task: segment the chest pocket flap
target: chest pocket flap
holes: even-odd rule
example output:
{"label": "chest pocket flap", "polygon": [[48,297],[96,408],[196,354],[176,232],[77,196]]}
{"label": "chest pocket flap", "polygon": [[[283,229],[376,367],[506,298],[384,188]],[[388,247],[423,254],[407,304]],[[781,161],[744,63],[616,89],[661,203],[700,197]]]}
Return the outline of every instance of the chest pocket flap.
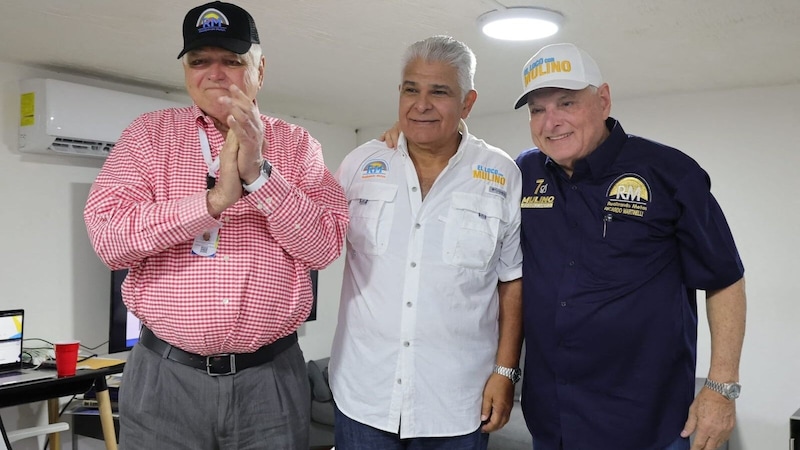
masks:
{"label": "chest pocket flap", "polygon": [[490,217],[496,218],[503,222],[508,222],[508,211],[505,202],[498,197],[476,194],[460,192],[454,192],[452,198],[452,208],[457,209],[470,211]]}
{"label": "chest pocket flap", "polygon": [[355,199],[376,200],[387,202],[391,202],[395,199],[398,189],[398,185],[379,183],[360,183],[352,186],[347,193],[347,200],[350,201]]}
{"label": "chest pocket flap", "polygon": [[351,187],[347,192],[347,198],[349,207],[350,221],[347,238],[355,250],[361,252],[372,255],[383,254],[388,246],[390,233],[392,226],[398,185],[379,183],[361,183]]}
{"label": "chest pocket flap", "polygon": [[482,270],[486,270],[495,256],[498,242],[501,223],[508,223],[509,213],[506,204],[502,199],[484,195],[460,192],[454,192],[452,196],[443,243],[444,259],[448,263],[467,268]]}

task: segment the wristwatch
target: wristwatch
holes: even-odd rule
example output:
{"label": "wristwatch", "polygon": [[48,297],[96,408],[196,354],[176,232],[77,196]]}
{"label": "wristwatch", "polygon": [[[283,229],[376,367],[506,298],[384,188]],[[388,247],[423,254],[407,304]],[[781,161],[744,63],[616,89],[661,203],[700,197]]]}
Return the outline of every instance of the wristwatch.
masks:
{"label": "wristwatch", "polygon": [[270,162],[268,160],[264,159],[261,166],[261,174],[268,180],[270,176],[272,171],[272,166]]}
{"label": "wristwatch", "polygon": [[260,174],[258,178],[252,183],[248,184],[243,184],[243,188],[249,193],[254,192],[263,186],[268,180],[271,174],[272,170],[272,165],[264,158],[260,170]]}
{"label": "wristwatch", "polygon": [[729,400],[734,400],[738,398],[740,394],[741,390],[741,386],[738,382],[722,383],[706,379],[705,382],[705,387],[706,387],[720,394]]}
{"label": "wristwatch", "polygon": [[515,384],[520,381],[522,372],[520,368],[512,368],[504,367],[499,365],[495,365],[493,371],[493,372],[508,378]]}

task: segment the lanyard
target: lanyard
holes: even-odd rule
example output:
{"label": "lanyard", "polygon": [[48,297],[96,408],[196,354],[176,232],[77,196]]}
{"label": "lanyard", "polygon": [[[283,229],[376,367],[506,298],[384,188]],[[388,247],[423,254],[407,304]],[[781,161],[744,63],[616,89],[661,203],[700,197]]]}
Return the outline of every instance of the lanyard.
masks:
{"label": "lanyard", "polygon": [[213,160],[212,161],[210,146],[207,135],[203,128],[198,128],[198,134],[203,155],[205,161],[208,167],[208,175],[211,177],[215,177],[220,165],[219,157]]}
{"label": "lanyard", "polygon": [[198,135],[204,159],[208,167],[208,172],[206,180],[207,182],[207,189],[213,188],[216,180],[216,173],[220,165],[219,157],[213,160],[212,161],[211,152],[209,141],[206,132],[202,127],[198,127]]}

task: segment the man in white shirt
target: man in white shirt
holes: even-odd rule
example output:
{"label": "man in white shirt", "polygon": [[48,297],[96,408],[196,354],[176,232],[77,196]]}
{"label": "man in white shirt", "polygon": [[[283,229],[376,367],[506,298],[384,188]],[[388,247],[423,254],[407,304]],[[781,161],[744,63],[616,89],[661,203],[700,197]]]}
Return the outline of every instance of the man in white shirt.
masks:
{"label": "man in white shirt", "polygon": [[336,175],[348,198],[350,221],[339,317],[330,364],[331,386],[337,406],[336,427],[336,450],[366,449],[486,449],[489,433],[503,427],[508,421],[513,402],[514,383],[520,378],[519,361],[522,336],[521,313],[521,255],[519,247],[521,175],[515,163],[506,153],[470,135],[464,122],[478,96],[474,88],[475,56],[466,45],[447,36],[434,36],[409,46],[404,57],[399,103],[399,127],[402,132],[397,151],[374,139],[348,154]]}

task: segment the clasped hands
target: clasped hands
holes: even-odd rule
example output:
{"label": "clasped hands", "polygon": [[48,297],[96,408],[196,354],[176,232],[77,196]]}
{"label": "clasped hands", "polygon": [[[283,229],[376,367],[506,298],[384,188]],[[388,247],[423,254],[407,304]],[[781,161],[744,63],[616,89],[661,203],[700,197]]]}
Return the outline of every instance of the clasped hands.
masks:
{"label": "clasped hands", "polygon": [[243,194],[243,184],[252,184],[260,175],[260,169],[263,162],[262,152],[266,145],[264,130],[259,111],[253,100],[247,97],[243,91],[233,84],[229,90],[231,95],[219,97],[218,101],[230,108],[226,117],[222,118],[228,129],[225,142],[219,156],[220,163],[219,178],[213,188],[208,192],[207,203],[209,214],[218,218],[222,212],[241,198]]}

